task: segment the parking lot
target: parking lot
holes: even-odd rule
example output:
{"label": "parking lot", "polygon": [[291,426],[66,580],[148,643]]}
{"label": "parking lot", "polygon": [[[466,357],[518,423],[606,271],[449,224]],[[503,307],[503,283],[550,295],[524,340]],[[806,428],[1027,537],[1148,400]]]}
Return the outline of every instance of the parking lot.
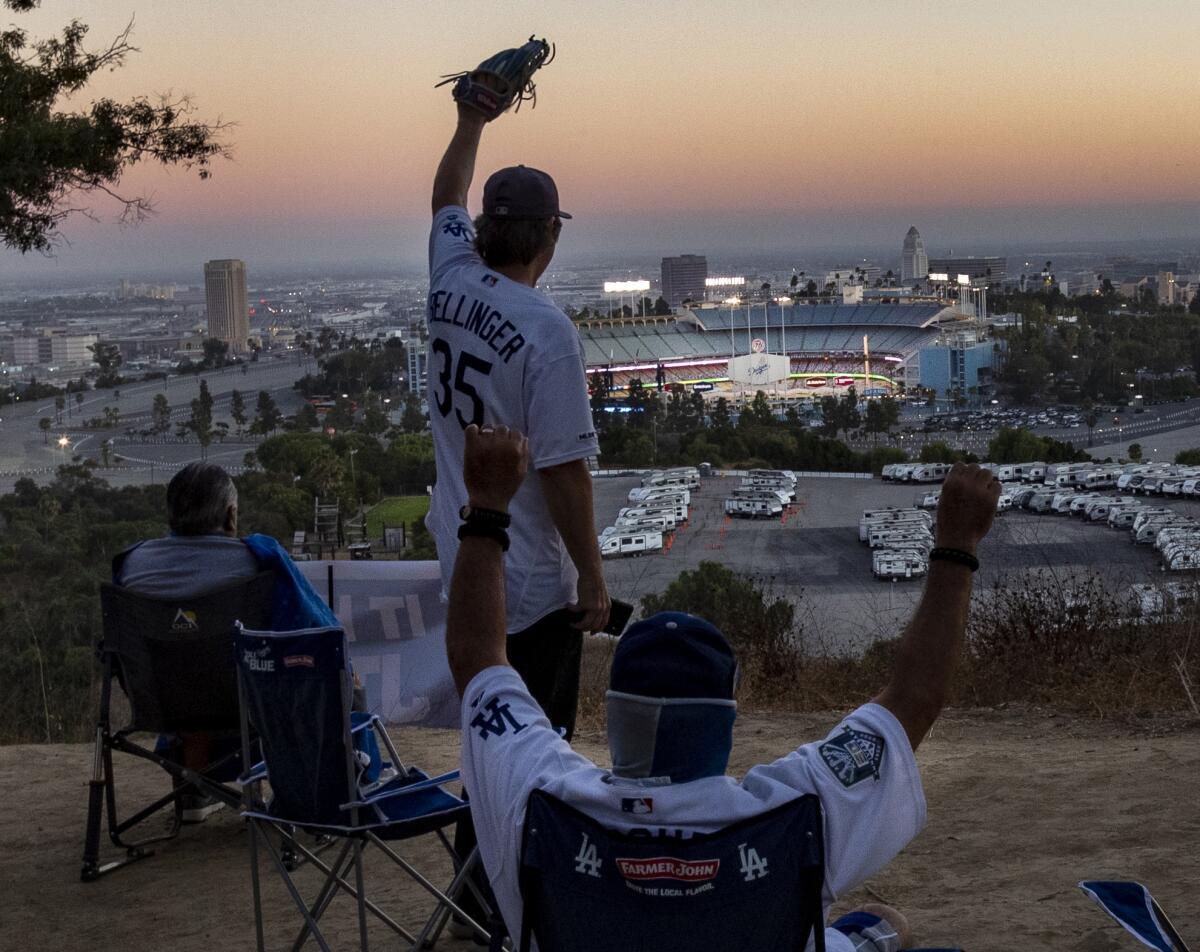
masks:
{"label": "parking lot", "polygon": [[[684,570],[695,568],[702,560],[717,561],[738,573],[753,576],[768,593],[791,598],[797,603],[806,640],[814,650],[858,650],[878,638],[897,635],[919,597],[922,581],[880,582],[872,576],[869,549],[858,541],[858,522],[863,509],[912,505],[922,487],[848,478],[802,478],[797,483],[797,505],[781,519],[759,520],[726,519],[722,506],[726,491],[741,482],[733,476],[703,479],[700,491],[693,493],[689,522],[675,536],[669,551],[606,561],[606,575],[612,595],[635,603],[643,594],[661,592]],[[1071,578],[1099,573],[1115,592],[1135,583],[1162,579],[1152,547],[1132,545],[1128,533],[1067,516],[1050,516],[1014,511],[1001,514],[981,548],[976,593],[985,592],[996,583],[1030,571],[1052,576],[1069,587]],[[597,530],[611,523],[638,478],[602,478],[594,482]],[[1165,504],[1191,514],[1200,514],[1199,503],[1170,501]]]}

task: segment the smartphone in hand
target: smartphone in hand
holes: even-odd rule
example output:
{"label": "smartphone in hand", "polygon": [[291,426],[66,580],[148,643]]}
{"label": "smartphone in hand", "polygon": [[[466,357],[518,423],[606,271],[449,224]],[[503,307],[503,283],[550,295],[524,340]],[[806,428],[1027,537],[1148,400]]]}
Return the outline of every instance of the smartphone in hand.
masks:
{"label": "smartphone in hand", "polygon": [[[620,637],[630,621],[633,611],[633,605],[617,599],[611,599],[609,620],[605,628],[600,632],[615,637]],[[573,612],[568,615],[571,622],[576,622],[584,617],[584,612]]]}

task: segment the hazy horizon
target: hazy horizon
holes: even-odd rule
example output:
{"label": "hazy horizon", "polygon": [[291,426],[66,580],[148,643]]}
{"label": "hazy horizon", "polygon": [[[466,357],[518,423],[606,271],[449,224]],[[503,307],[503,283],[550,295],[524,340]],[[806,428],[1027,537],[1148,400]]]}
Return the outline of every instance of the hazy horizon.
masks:
{"label": "hazy horizon", "polygon": [[[474,9],[468,33],[456,7],[402,2],[339,8],[317,0],[247,5],[224,0],[140,7],[69,0],[3,19],[43,39],[77,16],[91,27],[91,46],[106,44],[136,14],[132,42],[141,49],[118,71],[98,75],[78,99],[80,108],[103,94],[121,99],[171,90],[195,95],[198,117],[232,121],[233,160],[217,162],[209,182],[180,171],[140,166],[125,178],[121,191],[153,196],[159,214],[136,230],[116,227],[111,205],[96,203],[101,223],[71,219],[55,259],[0,253],[0,280],[28,282],[101,274],[199,273],[206,258],[241,257],[251,269],[346,267],[422,268],[432,173],[454,126],[454,105],[436,79],[537,32],[558,44],[558,58],[539,74],[539,106],[501,117],[486,130],[472,202],[489,170],[522,161],[551,171],[572,214],[559,259],[656,256],[694,250],[715,257],[896,248],[914,223],[933,254],[1080,243],[1200,243],[1200,129],[1185,118],[1200,89],[1192,43],[1127,43],[1130,7],[1108,0],[1070,0],[1051,6],[1026,0],[988,7],[936,0],[916,5],[847,0],[798,8],[781,0],[662,0],[653,11],[627,0],[553,6],[525,1]],[[1200,5],[1181,0],[1146,0],[1137,17],[1172,27],[1162,36],[1187,37],[1200,29]]]}

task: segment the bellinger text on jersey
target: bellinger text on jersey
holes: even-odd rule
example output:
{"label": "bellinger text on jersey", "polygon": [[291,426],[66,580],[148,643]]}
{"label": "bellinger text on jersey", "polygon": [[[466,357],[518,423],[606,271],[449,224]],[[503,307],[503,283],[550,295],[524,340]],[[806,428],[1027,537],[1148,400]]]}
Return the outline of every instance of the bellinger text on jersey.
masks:
{"label": "bellinger text on jersey", "polygon": [[507,363],[525,344],[525,339],[520,333],[512,334],[517,328],[498,311],[483,302],[465,295],[439,289],[430,294],[428,324],[446,323],[463,328],[481,339]]}

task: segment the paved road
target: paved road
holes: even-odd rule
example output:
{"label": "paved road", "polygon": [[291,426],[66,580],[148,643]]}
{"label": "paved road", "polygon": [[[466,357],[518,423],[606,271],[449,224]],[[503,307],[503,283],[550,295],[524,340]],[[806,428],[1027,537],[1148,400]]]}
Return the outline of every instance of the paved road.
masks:
{"label": "paved road", "polygon": [[[692,516],[668,552],[606,561],[606,577],[614,594],[630,602],[664,589],[684,570],[695,568],[703,559],[718,561],[737,572],[754,576],[769,594],[788,597],[797,603],[801,624],[814,649],[855,650],[879,638],[897,634],[913,610],[922,582],[880,582],[872,576],[869,549],[858,541],[857,523],[863,509],[913,504],[918,489],[875,481],[843,479],[802,479],[798,484],[798,505],[793,515],[771,520],[726,520],[723,511],[724,489],[737,483],[735,478],[705,479],[701,492],[694,494]],[[1152,548],[1132,545],[1127,534],[1076,519],[1012,512],[1001,515],[981,549],[976,592],[986,592],[995,584],[1030,570],[1068,585],[1098,572],[1111,589],[1119,592],[1135,582],[1161,579]],[[637,481],[627,478],[597,480],[596,507],[598,528],[610,523]],[[1200,504],[1170,502],[1172,506],[1200,516]]]}
{"label": "paved road", "polygon": [[[88,391],[81,406],[71,396],[61,422],[45,435],[37,426],[42,417],[55,418],[54,398],[4,408],[0,422],[0,491],[9,489],[18,477],[25,475],[43,482],[52,478],[55,468],[75,455],[98,459],[102,440],[114,439],[113,453],[137,460],[128,471],[114,476],[114,483],[155,482],[164,472],[200,457],[198,443],[170,439],[151,442],[125,436],[125,429],[147,427],[153,399],[160,392],[167,396],[175,423],[189,418],[191,401],[199,394],[199,378],[194,374],[119,387],[120,399],[114,399],[114,390]],[[294,412],[303,400],[291,385],[305,372],[299,359],[290,355],[281,361],[271,358],[245,365],[245,372],[236,367],[203,374],[214,400],[214,419],[228,421],[229,396],[234,389],[244,392],[248,416],[252,418],[258,390],[268,390],[284,413]],[[207,457],[224,465],[238,466],[252,442],[211,446]],[[102,416],[106,407],[114,407],[121,415],[117,428],[86,430],[81,426],[83,420]],[[70,442],[64,451],[56,442],[65,435]]]}

